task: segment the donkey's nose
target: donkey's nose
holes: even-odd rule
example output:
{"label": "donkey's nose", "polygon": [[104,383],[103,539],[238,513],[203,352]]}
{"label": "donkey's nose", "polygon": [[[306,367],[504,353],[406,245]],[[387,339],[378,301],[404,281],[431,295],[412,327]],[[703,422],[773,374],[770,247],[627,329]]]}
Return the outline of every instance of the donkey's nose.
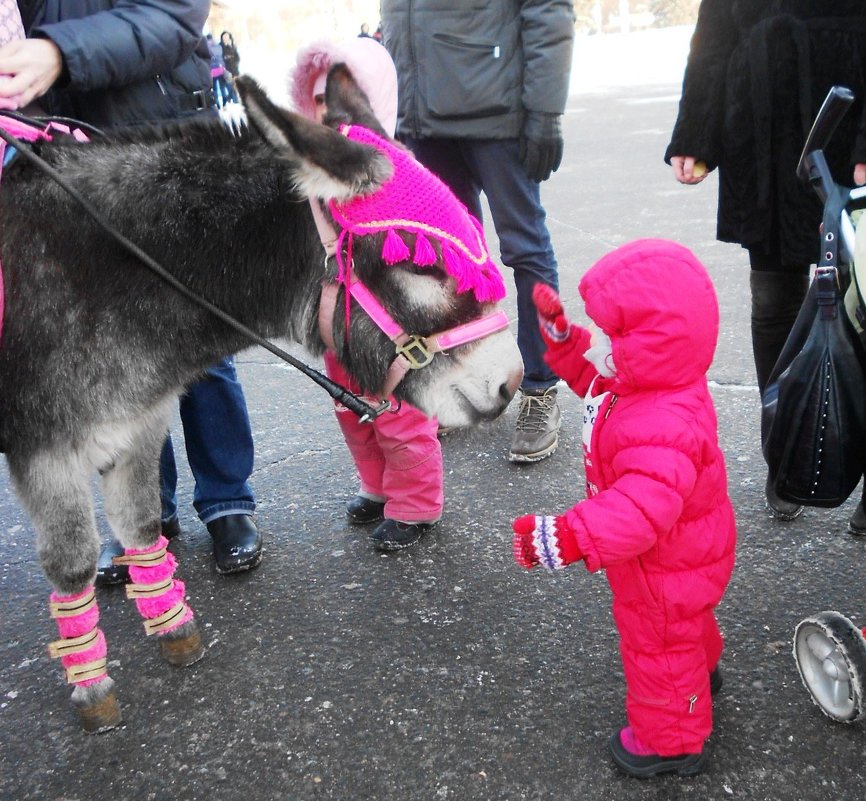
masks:
{"label": "donkey's nose", "polygon": [[519,369],[511,373],[506,381],[500,385],[499,391],[499,395],[503,400],[506,405],[513,397],[517,391],[521,383],[523,376],[523,370]]}

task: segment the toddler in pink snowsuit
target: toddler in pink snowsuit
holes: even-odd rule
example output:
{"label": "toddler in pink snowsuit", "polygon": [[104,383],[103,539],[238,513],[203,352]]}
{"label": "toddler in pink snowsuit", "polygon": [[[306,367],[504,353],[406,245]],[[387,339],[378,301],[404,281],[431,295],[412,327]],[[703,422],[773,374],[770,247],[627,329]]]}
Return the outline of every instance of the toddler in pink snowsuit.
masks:
{"label": "toddler in pink snowsuit", "polygon": [[[376,548],[387,551],[405,548],[417,542],[426,530],[440,519],[444,502],[444,475],[441,448],[437,435],[438,423],[404,401],[401,406],[391,397],[393,411],[385,412],[372,423],[360,423],[354,414],[337,404],[337,418],[360,478],[359,494],[346,505],[350,521],[360,524],[382,521],[369,537]],[[327,72],[334,63],[345,63],[360,87],[366,94],[379,121],[390,135],[395,131],[397,111],[397,80],[395,67],[386,49],[373,39],[356,38],[340,44],[318,42],[302,50],[298,55],[290,86],[294,107],[303,116],[321,121],[325,111],[324,97]],[[359,395],[360,388],[342,367],[333,352],[325,354],[326,371],[329,377]]]}
{"label": "toddler in pink snowsuit", "polygon": [[534,295],[543,334],[548,344],[547,363],[586,403],[583,435],[587,498],[559,516],[524,516],[514,521],[514,556],[527,569],[539,564],[553,570],[582,559],[590,572],[604,569],[613,592],[613,614],[621,639],[621,652],[627,688],[626,707],[628,726],[612,736],[609,744],[616,764],[630,775],[645,777],[672,770],[684,776],[699,772],[707,759],[704,745],[712,730],[712,693],[722,685],[717,665],[724,645],[714,615],[733,570],[736,533],[723,456],[718,444],[716,414],[705,378],[717,343],[719,312],[713,285],[703,266],[689,250],[673,242],[649,239],[632,242],[605,256],[586,273],[579,286],[587,314],[600,330],[595,333],[567,321],[558,297],[549,287],[538,285]]}

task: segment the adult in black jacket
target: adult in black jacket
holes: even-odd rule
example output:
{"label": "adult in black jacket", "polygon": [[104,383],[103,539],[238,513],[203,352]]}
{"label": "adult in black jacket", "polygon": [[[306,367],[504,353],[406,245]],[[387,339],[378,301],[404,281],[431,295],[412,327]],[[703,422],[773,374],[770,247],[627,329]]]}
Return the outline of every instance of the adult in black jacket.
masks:
{"label": "adult in black jacket", "polygon": [[[866,4],[858,0],[702,0],[685,73],[679,113],[665,157],[680,182],[692,185],[704,180],[703,164],[709,170],[719,167],[718,239],[748,248],[750,266],[752,343],[759,388],[762,394],[806,293],[810,265],[818,259],[822,207],[814,191],[796,178],[796,165],[812,121],[831,86],[841,83],[854,91],[857,100],[840,125],[826,153],[836,181],[860,185],[866,180]],[[771,512],[780,519],[794,519],[802,508],[778,499],[768,484],[767,499]],[[850,525],[866,533],[862,502]]]}
{"label": "adult in black jacket", "polygon": [[[0,98],[13,98],[21,108],[36,98],[48,113],[76,118],[102,128],[163,121],[204,112],[213,113],[209,52],[201,34],[210,9],[210,0],[46,0],[19,3],[28,37],[0,48],[0,73],[12,76],[0,85]],[[212,536],[217,571],[227,573],[255,567],[261,559],[262,539],[252,519],[256,503],[248,481],[253,465],[253,442],[244,396],[230,358],[209,369],[207,377],[191,387],[181,400],[180,409],[188,458],[196,481],[194,506]],[[170,436],[161,456],[163,524],[167,537],[179,530],[175,498],[176,470]],[[120,545],[114,543],[103,551],[96,583],[101,584],[127,579],[125,566],[113,566],[110,556],[120,553]]]}

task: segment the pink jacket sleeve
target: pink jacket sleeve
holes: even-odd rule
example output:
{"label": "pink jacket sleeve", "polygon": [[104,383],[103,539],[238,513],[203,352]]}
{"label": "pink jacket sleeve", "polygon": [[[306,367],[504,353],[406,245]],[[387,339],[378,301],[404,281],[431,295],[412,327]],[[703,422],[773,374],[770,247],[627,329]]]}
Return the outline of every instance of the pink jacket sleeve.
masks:
{"label": "pink jacket sleeve", "polygon": [[566,382],[571,389],[580,397],[585,397],[593,378],[598,374],[594,367],[583,355],[590,346],[591,335],[588,329],[571,323],[567,338],[561,343],[548,342],[548,349],[545,354],[545,361],[554,373]]}
{"label": "pink jacket sleeve", "polygon": [[616,434],[612,460],[603,466],[604,478],[599,494],[574,506],[566,515],[589,570],[593,571],[637,557],[654,547],[660,539],[672,529],[680,518],[685,502],[695,485],[699,460],[698,446],[687,426],[681,424],[672,428],[669,421],[654,414],[652,420],[644,416]]}

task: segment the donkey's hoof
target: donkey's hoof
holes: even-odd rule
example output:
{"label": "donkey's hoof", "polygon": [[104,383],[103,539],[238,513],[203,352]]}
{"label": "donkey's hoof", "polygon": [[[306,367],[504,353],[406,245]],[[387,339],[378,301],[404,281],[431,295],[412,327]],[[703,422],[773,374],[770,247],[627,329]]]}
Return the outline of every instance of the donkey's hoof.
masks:
{"label": "donkey's hoof", "polygon": [[77,708],[80,723],[85,732],[93,734],[102,733],[115,728],[122,722],[122,716],[119,704],[113,692],[99,702],[89,706]]}
{"label": "donkey's hoof", "polygon": [[190,620],[175,630],[159,637],[160,650],[164,659],[172,665],[183,667],[193,664],[204,656],[205,650],[199,629],[195,620]]}
{"label": "donkey's hoof", "polygon": [[108,731],[118,726],[122,721],[120,706],[114,692],[114,682],[107,678],[101,682],[87,687],[77,687],[73,692],[72,701],[77,713],[82,729],[88,733],[95,734]]}

